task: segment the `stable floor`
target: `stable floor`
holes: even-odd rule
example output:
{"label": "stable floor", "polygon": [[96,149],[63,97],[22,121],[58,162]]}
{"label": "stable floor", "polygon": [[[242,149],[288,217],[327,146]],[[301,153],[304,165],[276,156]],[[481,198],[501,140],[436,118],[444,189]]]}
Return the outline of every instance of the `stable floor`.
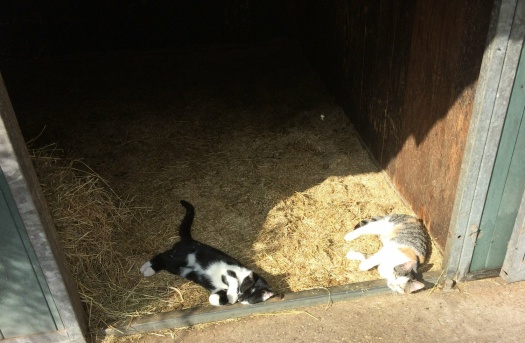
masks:
{"label": "stable floor", "polygon": [[499,342],[503,343],[522,342],[525,334],[525,282],[507,284],[499,278],[462,283],[452,292],[435,291],[429,290],[407,296],[390,293],[335,303],[330,306],[319,306],[299,309],[294,311],[264,315],[230,322],[218,323],[203,327],[160,332],[146,336],[131,336],[126,338],[106,337],[105,343],[116,342],[120,343],[129,342],[146,343],[183,342],[187,343],[212,341],[217,343],[252,342],[271,342],[275,343],[302,342],[358,342],[362,343],[389,342],[470,342],[482,343]]}
{"label": "stable floor", "polygon": [[[351,124],[351,113],[345,114],[301,53],[297,44],[286,39],[277,39],[254,46],[209,46],[177,51],[162,51],[147,53],[118,53],[19,63],[2,71],[21,127],[32,153],[35,166],[93,329],[102,329],[115,322],[143,315],[205,305],[209,294],[201,287],[165,272],[145,280],[139,272],[140,265],[155,254],[168,248],[178,239],[177,229],[184,212],[178,201],[184,199],[195,205],[194,237],[226,252],[263,275],[277,292],[285,293],[378,279],[377,271],[359,272],[357,262],[345,260],[346,251],[351,248],[369,254],[379,249],[380,241],[367,237],[348,244],[342,238],[358,222],[369,217],[392,213],[411,213],[370,157]],[[439,270],[441,263],[439,251],[434,246],[429,261],[420,271]]]}

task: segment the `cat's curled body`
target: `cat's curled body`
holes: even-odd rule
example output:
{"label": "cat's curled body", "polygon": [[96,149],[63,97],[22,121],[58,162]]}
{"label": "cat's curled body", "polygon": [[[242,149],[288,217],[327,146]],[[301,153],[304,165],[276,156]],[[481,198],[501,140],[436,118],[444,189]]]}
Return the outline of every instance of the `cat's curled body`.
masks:
{"label": "cat's curled body", "polygon": [[362,235],[378,235],[383,245],[379,251],[369,257],[359,252],[351,250],[345,256],[350,260],[360,260],[359,269],[365,271],[377,266],[380,276],[387,280],[387,285],[393,290],[399,293],[407,294],[424,288],[424,284],[416,280],[417,266],[425,261],[428,248],[428,235],[421,221],[417,218],[409,215],[399,214],[393,214],[362,221],[356,225],[354,230],[345,235],[345,241],[351,241]]}
{"label": "cat's curled body", "polygon": [[261,276],[243,266],[239,261],[217,249],[193,239],[191,233],[191,228],[195,214],[194,207],[188,202],[182,200],[181,204],[187,209],[179,229],[180,240],[170,249],[157,255],[143,264],[140,270],[145,277],[149,277],[162,270],[181,276],[202,286],[211,292],[209,299],[210,304],[217,306],[232,304],[238,301],[244,304],[253,304],[264,301],[276,295]]}

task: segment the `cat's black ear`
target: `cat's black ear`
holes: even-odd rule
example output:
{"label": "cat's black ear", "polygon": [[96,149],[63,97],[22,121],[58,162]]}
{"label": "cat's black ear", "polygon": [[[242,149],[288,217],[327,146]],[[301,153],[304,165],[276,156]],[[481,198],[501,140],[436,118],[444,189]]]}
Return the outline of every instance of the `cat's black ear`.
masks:
{"label": "cat's black ear", "polygon": [[254,279],[254,275],[252,271],[251,273],[244,278],[239,288],[240,292],[240,293],[244,293],[245,291],[249,289],[253,286],[255,282]]}
{"label": "cat's black ear", "polygon": [[261,281],[261,277],[259,276],[260,275],[254,272],[252,272],[252,278],[254,282],[255,283],[257,283],[260,279]]}

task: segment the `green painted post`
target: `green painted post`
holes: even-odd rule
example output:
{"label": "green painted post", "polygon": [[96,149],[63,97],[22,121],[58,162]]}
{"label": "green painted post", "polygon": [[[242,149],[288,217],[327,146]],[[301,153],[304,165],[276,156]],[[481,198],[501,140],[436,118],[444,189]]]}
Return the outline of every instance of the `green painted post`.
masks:
{"label": "green painted post", "polygon": [[525,78],[524,45],[522,51],[510,100],[487,196],[484,207],[475,248],[470,267],[471,272],[487,269],[494,269],[502,267],[507,249],[507,244],[511,235],[525,187],[525,124],[523,119],[525,111]]}
{"label": "green painted post", "polygon": [[47,299],[52,299],[48,288],[31,246],[30,242],[3,174],[0,169],[0,333],[3,338],[16,337],[56,331],[57,327]]}

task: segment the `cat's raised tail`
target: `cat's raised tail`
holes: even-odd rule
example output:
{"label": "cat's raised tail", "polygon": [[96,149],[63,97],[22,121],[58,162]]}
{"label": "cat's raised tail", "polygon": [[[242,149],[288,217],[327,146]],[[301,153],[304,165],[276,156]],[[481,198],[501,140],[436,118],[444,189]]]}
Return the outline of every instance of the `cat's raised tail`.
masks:
{"label": "cat's raised tail", "polygon": [[186,213],[180,225],[179,230],[179,235],[181,240],[184,241],[189,241],[193,240],[191,233],[191,229],[195,213],[195,211],[193,205],[188,202],[184,200],[180,200],[180,204],[186,208]]}

